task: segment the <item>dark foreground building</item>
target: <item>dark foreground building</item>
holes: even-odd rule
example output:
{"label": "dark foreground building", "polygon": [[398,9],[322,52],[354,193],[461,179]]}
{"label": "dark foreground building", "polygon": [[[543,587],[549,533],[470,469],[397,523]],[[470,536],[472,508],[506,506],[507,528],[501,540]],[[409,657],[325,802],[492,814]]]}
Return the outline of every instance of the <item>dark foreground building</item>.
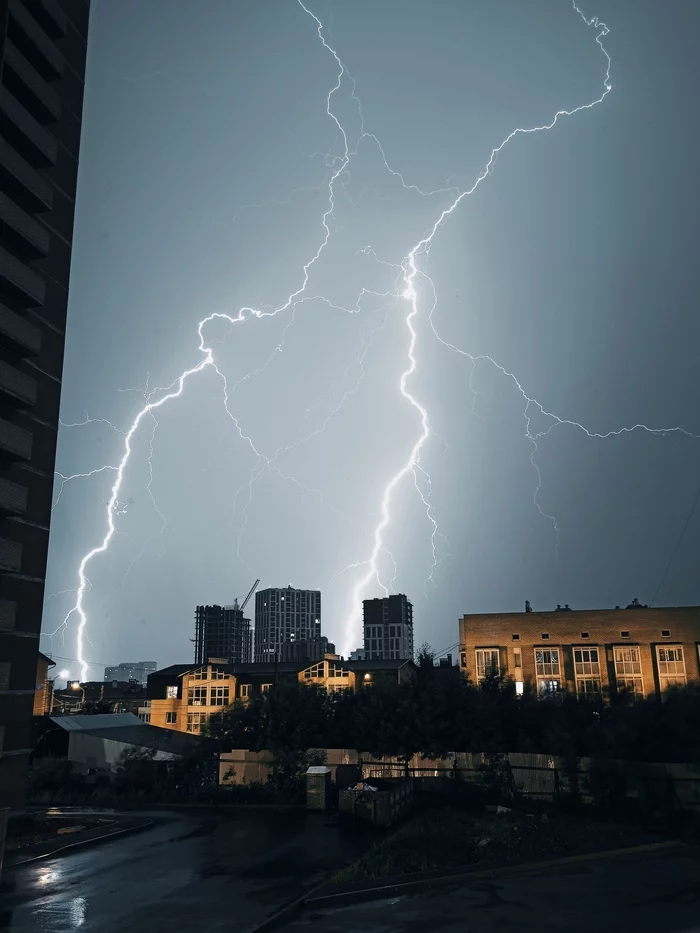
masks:
{"label": "dark foreground building", "polygon": [[414,634],[412,604],[403,593],[385,597],[363,600],[364,656],[366,660],[414,659]]}
{"label": "dark foreground building", "polygon": [[0,807],[22,805],[29,754],[45,576],[62,373],[90,0],[0,0],[0,611]]}

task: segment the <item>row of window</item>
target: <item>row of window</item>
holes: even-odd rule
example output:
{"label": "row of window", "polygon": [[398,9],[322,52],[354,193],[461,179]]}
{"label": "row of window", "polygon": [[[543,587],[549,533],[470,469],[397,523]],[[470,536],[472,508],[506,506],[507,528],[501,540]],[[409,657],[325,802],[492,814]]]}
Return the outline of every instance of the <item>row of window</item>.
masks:
{"label": "row of window", "polygon": [[[616,685],[621,688],[643,696],[644,690],[640,650],[639,646],[613,646],[613,657]],[[601,692],[601,667],[600,650],[597,646],[573,647],[575,683],[577,692],[581,694],[595,694]],[[672,686],[685,686],[687,682],[683,647],[679,645],[657,645],[656,652],[659,685],[662,691]],[[560,648],[534,648],[534,655],[538,692],[549,692],[561,689],[563,673]],[[481,681],[491,672],[500,672],[499,648],[475,649],[476,680]],[[519,670],[522,666],[521,652],[515,652],[515,667]],[[522,680],[516,682],[521,692]],[[463,664],[466,659],[463,654]]]}
{"label": "row of window", "polygon": [[[620,638],[626,639],[630,639],[630,631],[626,630],[620,630]],[[667,629],[660,630],[661,637],[667,638],[671,638],[671,631]],[[590,638],[590,632],[582,631],[579,636],[584,640]],[[540,640],[550,640],[550,633],[544,632],[540,635]],[[520,641],[520,633],[512,633],[512,641]]]}
{"label": "row of window", "polygon": [[319,679],[325,679],[327,676],[331,678],[340,678],[347,679],[349,676],[349,671],[338,664],[333,662],[321,661],[304,670],[304,676],[306,680]]}
{"label": "row of window", "polygon": [[[203,687],[192,687],[188,689],[188,706],[228,706],[234,699],[228,686]],[[242,699],[249,699],[252,693],[252,684],[238,684],[238,697]],[[171,687],[168,691],[168,698],[177,698],[177,687]],[[264,694],[271,689],[272,684],[262,684],[261,689]],[[173,694],[169,693],[172,688]]]}

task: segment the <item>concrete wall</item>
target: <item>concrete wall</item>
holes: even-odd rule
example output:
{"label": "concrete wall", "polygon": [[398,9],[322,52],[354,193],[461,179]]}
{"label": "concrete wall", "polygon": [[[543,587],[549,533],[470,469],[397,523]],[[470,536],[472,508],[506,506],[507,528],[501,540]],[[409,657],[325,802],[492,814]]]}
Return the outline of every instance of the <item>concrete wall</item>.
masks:
{"label": "concrete wall", "polygon": [[[130,744],[87,734],[82,732],[74,731],[69,734],[68,759],[76,765],[78,771],[85,771],[89,767],[110,770],[121,753],[126,749],[135,747]],[[155,755],[155,760],[173,760],[176,756],[171,753],[159,751]]]}

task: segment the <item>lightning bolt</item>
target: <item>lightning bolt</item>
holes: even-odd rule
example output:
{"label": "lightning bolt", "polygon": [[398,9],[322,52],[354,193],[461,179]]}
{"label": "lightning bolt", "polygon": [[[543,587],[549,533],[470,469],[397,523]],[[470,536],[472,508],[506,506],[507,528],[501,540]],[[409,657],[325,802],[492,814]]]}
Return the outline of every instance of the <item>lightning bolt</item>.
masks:
{"label": "lightning bolt", "polygon": [[[427,318],[433,334],[446,348],[467,358],[471,364],[470,386],[475,406],[476,394],[472,381],[478,362],[487,362],[512,381],[524,399],[525,432],[533,447],[531,462],[538,475],[534,501],[541,514],[553,522],[557,532],[556,520],[542,511],[537,499],[543,480],[536,460],[537,442],[557,426],[568,425],[585,432],[588,436],[604,438],[640,430],[655,434],[679,433],[697,437],[683,428],[656,429],[640,424],[605,433],[591,432],[580,424],[548,412],[535,398],[529,397],[516,377],[489,356],[473,355],[441,338],[432,317],[437,303],[435,287],[421,264],[428,255],[438,232],[459,207],[493,171],[499,154],[516,137],[552,130],[560,120],[600,105],[613,88],[610,82],[611,59],[603,43],[609,28],[596,17],[588,19],[573,0],[572,7],[587,27],[597,30],[596,41],[606,61],[603,91],[598,98],[569,110],[558,110],[547,124],[513,130],[491,151],[489,159],[471,186],[463,190],[451,185],[429,192],[405,181],[404,176],[390,166],[377,135],[367,132],[355,80],[326,38],[322,21],[301,0],[296,2],[315,24],[318,39],[338,67],[335,82],[326,96],[326,114],[334,124],[341,149],[340,155],[313,153],[310,158],[322,156],[328,173],[326,182],[327,200],[321,219],[322,234],[317,249],[302,267],[300,285],[278,306],[242,307],[236,314],[212,313],[198,323],[200,362],[180,374],[169,387],[153,390],[123,436],[123,454],[117,466],[107,465],[89,473],[63,477],[63,485],[71,479],[111,469],[116,475],[106,509],[106,531],[102,541],[84,555],[78,567],[78,585],[75,603],[63,621],[63,628],[74,613],[78,616],[77,653],[83,680],[89,669],[83,653],[87,621],[84,600],[90,586],[85,572],[95,557],[106,552],[117,531],[115,520],[125,510],[119,499],[125,472],[131,456],[133,437],[145,419],[154,419],[157,410],[182,395],[191,378],[211,367],[222,381],[224,408],[239,437],[257,457],[248,482],[240,490],[248,490],[248,505],[244,509],[244,524],[238,539],[240,545],[255,482],[265,469],[277,473],[284,481],[292,481],[306,494],[323,495],[282,472],[276,464],[279,458],[322,431],[357,387],[346,390],[340,402],[316,430],[288,446],[280,448],[270,457],[260,452],[228,404],[235,390],[244,382],[263,373],[282,350],[285,336],[294,322],[295,310],[300,303],[321,300],[334,310],[338,307],[322,296],[306,295],[310,274],[332,237],[329,221],[335,212],[337,184],[349,199],[347,169],[362,143],[375,145],[386,170],[405,190],[424,198],[448,196],[449,204],[437,212],[435,221],[399,263],[382,263],[369,246],[366,253],[379,263],[394,266],[398,270],[397,289],[391,296],[394,306],[405,302],[406,311],[404,319],[407,335],[407,363],[399,378],[398,391],[415,413],[418,424],[417,435],[401,464],[384,486],[369,556],[336,573],[365,568],[354,588],[344,636],[348,650],[357,636],[362,597],[367,588],[376,582],[386,593],[393,586],[398,569],[385,540],[392,518],[392,499],[402,483],[411,477],[431,528],[432,563],[429,580],[433,580],[439,561],[436,544],[440,535],[432,504],[432,481],[420,460],[430,438],[439,436],[431,427],[427,409],[411,390],[411,381],[418,368],[416,323],[421,314],[420,286],[426,284],[434,296]],[[281,341],[261,368],[242,377],[230,387],[215,361],[213,349],[204,336],[207,325],[216,320],[229,323],[229,331],[251,319],[291,313]],[[353,149],[347,133],[333,109],[333,98],[347,80],[360,118],[360,131]],[[378,561],[383,554],[393,562],[393,577],[388,586],[381,581]],[[549,417],[552,423],[544,430],[532,431],[532,412]],[[355,314],[366,291],[362,290],[354,309],[341,308]],[[360,352],[361,381],[364,355]]]}

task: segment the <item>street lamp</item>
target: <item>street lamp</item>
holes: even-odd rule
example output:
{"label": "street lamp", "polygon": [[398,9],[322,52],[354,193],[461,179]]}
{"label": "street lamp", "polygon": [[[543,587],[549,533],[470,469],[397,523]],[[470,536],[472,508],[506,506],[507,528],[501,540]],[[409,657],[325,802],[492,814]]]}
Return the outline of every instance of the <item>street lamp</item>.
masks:
{"label": "street lamp", "polygon": [[76,681],[71,684],[71,690],[80,690],[82,693],[81,707],[84,707],[85,703],[85,692],[84,688],[80,684],[80,683]]}

